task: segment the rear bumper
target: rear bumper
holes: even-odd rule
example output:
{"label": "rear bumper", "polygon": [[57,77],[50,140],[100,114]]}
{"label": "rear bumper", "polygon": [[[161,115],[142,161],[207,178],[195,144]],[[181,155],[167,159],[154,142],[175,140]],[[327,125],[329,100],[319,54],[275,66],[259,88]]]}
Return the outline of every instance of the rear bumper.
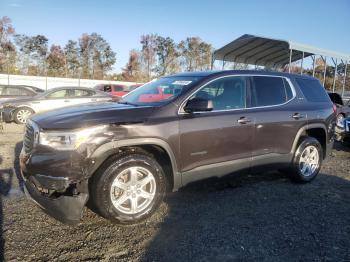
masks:
{"label": "rear bumper", "polygon": [[26,196],[39,206],[44,212],[63,223],[68,224],[75,224],[79,223],[83,213],[83,209],[86,203],[88,198],[88,194],[81,193],[76,196],[68,196],[62,195],[58,197],[50,197],[46,195],[39,191],[33,183],[27,180],[24,184],[24,188]]}

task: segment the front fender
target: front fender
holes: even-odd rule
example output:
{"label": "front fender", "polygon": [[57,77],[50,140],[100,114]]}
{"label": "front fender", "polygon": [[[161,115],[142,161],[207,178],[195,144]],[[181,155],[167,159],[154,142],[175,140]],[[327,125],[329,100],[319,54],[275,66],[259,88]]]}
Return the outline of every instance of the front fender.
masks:
{"label": "front fender", "polygon": [[154,145],[162,148],[168,155],[171,161],[173,176],[173,191],[178,190],[182,184],[181,179],[181,175],[178,170],[178,166],[175,155],[174,155],[173,151],[170,146],[167,142],[161,139],[155,138],[137,138],[133,139],[126,139],[114,141],[109,142],[104,144],[99,147],[92,153],[91,158],[94,162],[94,167],[90,171],[90,176],[101,166],[103,162],[111,156],[116,154],[120,148],[130,146]]}

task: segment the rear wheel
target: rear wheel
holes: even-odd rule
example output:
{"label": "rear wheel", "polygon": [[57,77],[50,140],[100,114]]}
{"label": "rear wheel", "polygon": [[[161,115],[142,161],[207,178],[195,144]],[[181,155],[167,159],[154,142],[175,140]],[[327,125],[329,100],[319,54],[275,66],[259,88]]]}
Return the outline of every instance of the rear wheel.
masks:
{"label": "rear wheel", "polygon": [[23,107],[15,110],[14,115],[14,119],[17,124],[25,124],[27,120],[34,112],[31,108]]}
{"label": "rear wheel", "polygon": [[292,179],[298,182],[308,182],[312,180],[316,177],[319,172],[321,168],[323,157],[323,150],[321,145],[318,140],[312,137],[303,137],[295,153],[291,167],[288,169],[288,173],[291,175]]}
{"label": "rear wheel", "polygon": [[101,215],[110,220],[122,224],[133,224],[145,219],[151,215],[156,211],[164,196],[166,189],[164,173],[161,167],[153,157],[138,153],[133,153],[112,159],[106,163],[102,169],[96,174],[91,185],[91,193],[93,205]]}

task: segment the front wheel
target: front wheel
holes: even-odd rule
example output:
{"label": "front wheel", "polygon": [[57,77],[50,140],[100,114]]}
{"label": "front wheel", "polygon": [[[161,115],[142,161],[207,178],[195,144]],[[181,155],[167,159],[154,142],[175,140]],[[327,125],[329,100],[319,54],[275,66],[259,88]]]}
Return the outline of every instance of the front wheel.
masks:
{"label": "front wheel", "polygon": [[14,115],[14,119],[17,124],[25,124],[27,120],[34,112],[32,109],[26,107],[22,107],[15,110]]}
{"label": "front wheel", "polygon": [[323,157],[323,150],[321,145],[318,140],[312,137],[303,138],[296,151],[293,160],[292,164],[288,171],[288,172],[295,181],[300,182],[308,182],[312,180],[316,177],[319,172],[321,168]]}
{"label": "front wheel", "polygon": [[122,224],[133,224],[145,219],[150,216],[156,211],[164,196],[166,189],[164,172],[161,167],[152,156],[136,153],[130,153],[119,158],[108,161],[105,165],[96,175],[91,186],[91,193],[93,205],[102,216],[112,221]]}

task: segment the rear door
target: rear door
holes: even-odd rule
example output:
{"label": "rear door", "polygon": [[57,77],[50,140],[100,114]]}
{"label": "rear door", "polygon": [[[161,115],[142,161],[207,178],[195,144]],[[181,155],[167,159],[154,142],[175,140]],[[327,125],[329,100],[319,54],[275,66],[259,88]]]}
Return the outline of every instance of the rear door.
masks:
{"label": "rear door", "polygon": [[264,162],[264,160],[285,154],[289,154],[291,150],[294,140],[299,129],[307,123],[307,115],[300,111],[300,102],[296,98],[297,94],[289,79],[277,76],[251,76],[251,106],[250,111],[254,112],[255,120],[253,151],[253,162],[260,161]]}
{"label": "rear door", "polygon": [[46,96],[32,102],[32,106],[35,112],[42,112],[64,107],[71,105],[71,101],[69,98],[69,89],[58,89],[60,90],[55,90],[51,92],[49,92]]}
{"label": "rear door", "polygon": [[69,98],[70,102],[71,105],[75,105],[93,102],[96,101],[97,101],[93,96],[96,92],[92,90],[80,89],[74,89],[70,90],[68,98]]}
{"label": "rear door", "polygon": [[246,110],[247,103],[246,98],[248,81],[246,76],[230,76],[215,80],[205,86],[193,94],[189,99],[197,97],[213,100],[214,108],[212,112],[201,112],[189,114],[180,109],[180,117],[179,124],[180,134],[181,168],[184,173],[183,182],[185,183],[211,176],[218,176],[229,173],[236,170],[248,168],[250,164],[254,126],[250,112]]}

